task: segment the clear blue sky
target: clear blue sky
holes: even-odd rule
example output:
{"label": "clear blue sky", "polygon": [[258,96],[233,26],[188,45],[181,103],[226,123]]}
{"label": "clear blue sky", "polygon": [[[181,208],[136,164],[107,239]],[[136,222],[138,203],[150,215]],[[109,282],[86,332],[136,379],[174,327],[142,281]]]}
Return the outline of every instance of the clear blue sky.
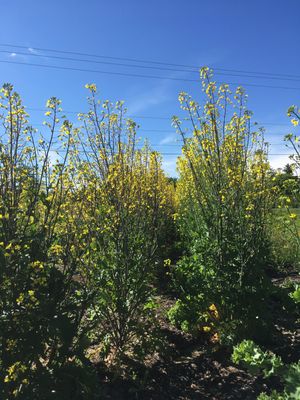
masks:
{"label": "clear blue sky", "polygon": [[[226,0],[205,1],[199,0],[154,0],[150,1],[136,0],[87,1],[53,0],[48,2],[33,0],[1,0],[1,24],[0,43],[23,45],[29,48],[48,48],[118,57],[142,59],[199,66],[207,65],[211,67],[282,74],[300,75],[299,67],[300,63],[299,41],[300,33],[300,0],[254,0],[250,1]],[[178,112],[177,96],[180,91],[187,91],[197,98],[200,94],[200,85],[192,82],[161,80],[41,68],[19,65],[0,63],[1,82],[11,82],[21,94],[28,107],[44,107],[47,98],[54,96],[62,98],[65,110],[84,110],[86,92],[83,85],[88,82],[96,82],[102,99],[125,100],[130,114],[140,116],[166,117],[162,119],[135,118],[141,127],[140,135],[149,137],[153,144],[166,144],[158,149],[166,153],[179,152],[179,147],[165,145],[176,138],[168,118]],[[279,143],[284,135],[290,131],[286,110],[290,104],[300,104],[300,79],[291,81],[229,76],[217,76],[217,80],[240,83],[246,83],[299,88],[299,90],[251,87],[245,86],[249,95],[249,108],[253,110],[255,121],[274,124],[265,126],[270,143]],[[165,71],[67,61],[19,55],[20,49],[0,46],[0,50],[16,54],[0,53],[0,60],[37,63],[47,65],[56,65],[87,69],[92,69],[187,79],[198,79],[197,73]],[[175,156],[164,156],[165,169],[172,175],[175,170]],[[40,123],[43,118],[43,112],[32,112],[32,123]],[[271,160],[275,166],[286,162],[287,158],[275,155]],[[285,149],[284,145],[271,147],[271,153],[284,153]],[[43,52],[33,50],[37,55]]]}

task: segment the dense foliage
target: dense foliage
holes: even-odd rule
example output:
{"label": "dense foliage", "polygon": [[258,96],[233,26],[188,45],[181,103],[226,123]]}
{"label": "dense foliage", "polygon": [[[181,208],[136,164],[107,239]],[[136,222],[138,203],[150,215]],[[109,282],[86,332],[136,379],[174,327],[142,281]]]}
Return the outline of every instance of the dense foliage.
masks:
{"label": "dense foliage", "polygon": [[[97,373],[97,363],[118,367],[126,357],[140,361],[157,352],[164,339],[159,326],[162,310],[157,310],[162,293],[176,299],[166,312],[172,324],[196,337],[203,336],[227,348],[247,338],[234,348],[233,360],[256,374],[278,375],[286,385],[285,393],[262,394],[259,399],[299,399],[299,363],[286,365],[279,356],[262,349],[250,339],[266,343],[272,335],[272,320],[269,305],[275,299],[286,313],[293,302],[293,317],[299,310],[299,285],[293,284],[289,292],[274,289],[267,273],[299,268],[300,251],[299,206],[300,181],[297,172],[300,168],[298,139],[293,134],[285,137],[293,154],[290,165],[283,171],[272,171],[268,161],[268,147],[264,140],[263,130],[253,130],[252,117],[246,106],[246,95],[241,87],[232,93],[227,84],[217,86],[209,69],[201,70],[204,100],[202,106],[185,93],[180,93],[179,101],[186,118],[173,117],[173,123],[183,142],[182,155],[178,161],[179,180],[165,177],[161,155],[137,137],[137,124],[127,117],[124,102],[99,101],[95,84],[88,84],[88,112],[79,114],[76,123],[67,120],[63,113],[60,100],[52,98],[47,102],[44,127],[40,132],[30,125],[29,117],[19,95],[9,83],[1,88],[0,105],[0,380],[0,396],[4,399],[101,399],[101,387]],[[299,110],[293,106],[287,111],[295,127],[300,122]]]}
{"label": "dense foliage", "polygon": [[179,161],[180,176],[177,193],[178,201],[177,221],[187,247],[187,254],[181,261],[176,271],[175,278],[182,291],[176,306],[170,311],[170,318],[188,330],[199,330],[207,326],[224,332],[224,340],[235,340],[235,335],[243,335],[242,331],[252,330],[253,335],[265,333],[266,314],[264,308],[267,293],[264,270],[269,257],[269,240],[266,228],[272,203],[272,189],[270,183],[270,169],[267,159],[267,148],[261,132],[253,132],[251,128],[251,115],[246,106],[246,100],[243,90],[239,87],[233,96],[226,84],[218,87],[212,79],[210,70],[202,69],[203,87],[207,100],[203,108],[185,93],[180,93],[179,100],[182,108],[188,115],[192,137],[187,137],[187,130],[178,118],[174,118],[174,123],[184,142],[183,155]]}
{"label": "dense foliage", "polygon": [[[157,242],[172,211],[172,190],[162,171],[160,156],[146,147],[138,150],[134,122],[125,119],[123,105],[104,103],[102,112],[98,113],[94,85],[89,86],[92,96],[89,100],[90,112],[80,117],[84,121],[85,135],[61,116],[60,101],[54,98],[48,101],[45,126],[50,130],[47,138],[36,139],[37,132],[28,125],[27,115],[20,98],[10,84],[2,88],[2,120],[4,131],[0,145],[0,179],[1,201],[0,205],[1,311],[1,391],[4,398],[14,397],[48,399],[54,396],[78,398],[94,397],[93,379],[86,353],[90,340],[100,339],[100,344],[120,350],[129,343],[133,344],[148,331],[145,321],[151,312],[151,278],[159,259],[157,255]],[[53,146],[59,123],[60,160],[56,161]]]}

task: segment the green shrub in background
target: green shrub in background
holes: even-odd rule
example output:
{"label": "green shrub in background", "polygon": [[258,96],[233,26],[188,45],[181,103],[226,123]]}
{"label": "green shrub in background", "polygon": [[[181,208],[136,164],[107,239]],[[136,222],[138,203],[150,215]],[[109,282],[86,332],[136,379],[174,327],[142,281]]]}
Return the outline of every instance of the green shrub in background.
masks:
{"label": "green shrub in background", "polygon": [[[281,193],[281,204],[278,205],[285,210],[288,216],[286,217],[282,228],[287,231],[290,241],[291,251],[294,251],[295,256],[294,265],[299,268],[300,252],[300,213],[299,206],[297,202],[299,198],[300,188],[300,181],[299,177],[300,167],[300,155],[299,136],[293,134],[289,134],[284,137],[292,153],[290,157],[291,159],[290,170],[294,173],[292,179],[287,179],[286,186],[289,193]],[[290,106],[286,114],[291,118],[291,122],[294,127],[298,127],[300,120],[300,109],[295,106]],[[294,208],[296,206],[299,208]]]}
{"label": "green shrub in background", "polygon": [[288,197],[284,197],[281,201],[283,204],[280,209],[274,209],[270,220],[269,229],[269,234],[271,246],[271,250],[272,262],[275,267],[284,272],[288,268],[296,269],[300,267],[300,251],[298,233],[300,229],[300,210],[287,207],[286,204]]}

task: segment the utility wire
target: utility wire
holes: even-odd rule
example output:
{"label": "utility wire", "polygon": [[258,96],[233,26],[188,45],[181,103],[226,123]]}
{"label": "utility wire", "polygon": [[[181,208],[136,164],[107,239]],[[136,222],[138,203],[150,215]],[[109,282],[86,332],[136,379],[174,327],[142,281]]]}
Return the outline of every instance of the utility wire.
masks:
{"label": "utility wire", "polygon": [[[181,72],[195,73],[199,74],[199,70],[183,69],[178,69],[162,67],[155,66],[139,65],[130,64],[124,63],[120,63],[105,61],[99,61],[86,59],[67,57],[48,55],[38,54],[27,52],[22,52],[18,51],[15,55],[21,55],[33,57],[56,59],[66,61],[84,62],[86,63],[111,65],[112,66],[117,66],[147,69],[153,69],[166,71]],[[294,81],[300,81],[300,77],[298,78],[283,77],[271,76],[262,76],[250,74],[243,74],[228,72],[214,72],[214,75],[221,75],[248,78],[257,79],[261,79]],[[12,54],[12,51],[4,50],[0,50],[0,53],[8,54]]]}
{"label": "utility wire", "polygon": [[[189,82],[200,83],[200,81],[195,79],[181,78],[170,77],[166,77],[155,75],[149,75],[128,73],[122,72],[106,71],[90,69],[72,67],[68,67],[53,65],[49,65],[34,63],[19,62],[17,61],[0,60],[0,63],[20,65],[43,68],[72,71],[81,72],[85,72],[110,75],[131,77],[147,79],[152,79],[167,80]],[[270,89],[295,90],[300,91],[300,87],[279,86],[256,84],[252,83],[230,82],[226,82],[227,84],[241,86],[257,87],[261,88]],[[215,81],[218,84],[223,84],[224,82]]]}
{"label": "utility wire", "polygon": [[[128,117],[132,118],[149,119],[153,119],[166,120],[170,121],[171,117],[158,116],[154,116],[150,115],[151,116],[137,115],[130,115],[129,113]],[[271,122],[253,122],[254,127],[255,126],[260,125],[277,126],[290,127],[292,126],[290,124],[286,124]],[[38,111],[45,112],[49,110],[46,108],[39,108],[29,107],[25,106],[25,109],[31,111]],[[63,110],[62,113],[65,114],[78,114],[83,112],[71,110]],[[149,129],[149,131],[170,132],[174,132],[176,131],[155,130]],[[39,124],[42,125],[44,124]]]}
{"label": "utility wire", "polygon": [[[135,62],[139,63],[150,64],[162,65],[195,69],[199,70],[200,66],[182,64],[165,62],[154,60],[145,60],[137,58],[119,57],[110,56],[91,53],[80,52],[70,51],[55,49],[36,47],[32,47],[12,44],[0,43],[0,46],[5,47],[11,47],[16,48],[25,49],[29,51],[41,51],[48,52],[81,56],[85,56],[97,58],[106,59],[125,61]],[[273,73],[258,71],[240,70],[238,69],[214,68],[215,71],[235,72],[239,73],[248,74],[256,74],[270,76],[286,77],[295,78],[300,78],[300,75],[291,74]]]}
{"label": "utility wire", "polygon": [[[183,154],[178,152],[176,152],[178,153],[170,152],[159,152],[160,155],[165,156],[180,156]],[[267,156],[278,156],[282,155],[289,156],[291,155],[288,153],[268,153]],[[74,150],[79,153],[90,154],[94,154],[93,152],[81,150]],[[66,153],[66,151],[57,149],[50,149],[53,150],[54,152],[61,153]],[[141,151],[141,148],[140,149]]]}

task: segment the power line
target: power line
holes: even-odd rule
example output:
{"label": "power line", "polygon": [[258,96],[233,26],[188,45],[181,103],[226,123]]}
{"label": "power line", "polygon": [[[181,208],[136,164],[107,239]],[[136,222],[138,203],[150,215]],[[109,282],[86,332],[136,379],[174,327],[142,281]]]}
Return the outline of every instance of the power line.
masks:
{"label": "power line", "polygon": [[0,50],[0,53],[19,55],[23,55],[33,57],[38,57],[55,59],[69,61],[75,61],[99,64],[104,64],[117,66],[134,67],[136,68],[151,69],[163,70],[177,72],[188,72],[199,73],[199,70],[193,70],[168,68],[162,67],[142,65],[128,64],[124,63],[120,63],[105,61],[101,61],[85,59],[75,58],[70,57],[54,56],[50,55],[38,54],[26,52],[20,52],[14,53],[11,51],[4,50]]}
{"label": "power line", "polygon": [[[149,119],[153,119],[166,120],[171,121],[172,117],[159,116],[155,116],[149,115],[151,116],[139,115],[132,115],[128,114],[128,117],[132,118]],[[274,126],[291,127],[291,125],[290,124],[286,124],[273,122],[253,122],[253,126],[262,125]],[[39,108],[29,107],[25,106],[26,110],[33,111],[38,111],[45,112],[49,110],[46,108]],[[65,114],[78,114],[83,112],[81,111],[67,110],[63,110],[62,113]],[[149,131],[166,132],[174,132],[175,134],[175,131],[155,130],[149,129]],[[42,125],[44,124],[39,124]]]}
{"label": "power line", "polygon": [[[101,55],[93,53],[78,52],[62,50],[37,47],[31,48],[33,47],[12,44],[0,43],[0,46],[5,47],[11,47],[23,49],[34,51],[34,50],[39,51],[58,53],[63,54],[67,54],[81,56],[85,56],[104,59],[110,59],[114,60],[127,61],[141,63],[171,66],[187,68],[191,68],[199,70],[200,66],[182,64],[165,62],[154,60],[145,60],[137,58],[115,57],[113,56]],[[300,78],[300,75],[289,74],[275,73],[256,71],[242,70],[234,69],[218,68],[214,68],[215,71],[219,71],[234,72],[246,74],[258,74],[260,75],[285,77]]]}
{"label": "power line", "polygon": [[[171,152],[170,152],[159,152],[160,155],[165,156],[180,156],[183,154],[178,152],[177,153]],[[279,156],[283,155],[285,156],[289,156],[292,154],[286,153],[268,153],[267,156]],[[95,153],[88,151],[78,150],[75,152],[92,155]],[[50,149],[53,150],[54,152],[61,153],[66,153],[66,151],[54,149]],[[152,149],[152,151],[156,151],[154,150]],[[140,149],[141,151],[141,148]]]}
{"label": "power line", "polygon": [[[161,155],[166,156],[179,156],[183,154],[180,152],[159,152]],[[289,156],[292,154],[288,153],[269,153],[266,155],[271,156],[277,156],[282,155]],[[79,153],[90,154],[90,155],[94,154],[93,152],[89,151],[79,150],[75,150],[75,152]],[[58,153],[62,153],[65,154],[67,150],[58,149],[52,148],[51,150]],[[138,148],[136,149],[140,150],[143,148]],[[155,149],[150,149],[153,151],[155,151]],[[154,146],[153,144],[152,146]]]}
{"label": "power line", "polygon": [[[175,140],[169,143],[151,143],[151,138],[149,137],[137,137],[137,139],[145,140],[149,140],[149,142],[150,146],[157,147],[176,147],[181,146],[182,148],[184,143],[183,140],[180,138],[179,137],[177,141],[175,141]],[[285,142],[278,143],[274,143],[266,142],[268,145],[273,146],[283,146],[288,147],[288,144]],[[55,140],[51,142],[53,146],[55,144],[60,144],[61,142],[57,140]],[[43,141],[48,145],[49,144],[44,137]],[[56,149],[52,149],[55,150],[60,150],[60,148]],[[57,130],[55,133],[59,133]]]}
{"label": "power line", "polygon": [[[183,144],[183,142],[181,138],[179,138],[170,142],[166,143],[151,143],[152,138],[148,136],[143,136],[138,134],[145,132],[142,130],[138,130],[137,133],[137,139],[144,140],[149,140],[150,144],[154,146],[175,147],[184,145]],[[266,140],[265,143],[269,145],[270,146],[283,146],[287,147],[289,145],[283,139],[282,142],[271,143],[271,142]],[[148,131],[152,133],[153,134],[159,134],[159,132],[153,132],[150,130]],[[38,134],[42,134],[43,133],[38,130],[36,133]],[[54,133],[58,134],[61,132],[59,131],[54,131]],[[278,136],[281,135],[283,138],[283,135],[279,133]],[[176,132],[171,132],[175,134],[176,136]],[[46,128],[44,125],[40,125],[42,126]],[[272,135],[276,136],[273,134],[272,134]]]}
{"label": "power line", "polygon": [[[150,75],[127,73],[123,72],[107,71],[71,67],[67,67],[54,65],[49,65],[34,63],[19,62],[17,61],[0,60],[0,64],[1,63],[30,66],[33,67],[53,69],[72,71],[79,72],[85,72],[103,74],[118,76],[135,77],[135,78],[152,79],[167,80],[187,82],[200,83],[200,81],[195,79],[182,78],[168,77],[164,77],[156,75]],[[275,86],[273,85],[264,85],[251,83],[227,82],[227,84],[241,86],[257,87],[261,88],[270,89],[295,90],[300,90],[300,87]],[[222,84],[225,82],[216,81],[217,84]]]}
{"label": "power line", "polygon": [[166,77],[151,75],[137,74],[121,72],[109,71],[105,71],[90,69],[71,67],[60,66],[54,65],[50,65],[34,63],[20,62],[16,61],[0,60],[1,63],[13,64],[30,66],[44,68],[57,69],[74,71],[81,72],[87,72],[112,75],[143,78],[153,79],[172,80],[176,81],[195,82],[200,83],[200,81],[195,79],[182,78]]}
{"label": "power line", "polygon": [[[128,117],[132,118],[151,119],[158,119],[171,121],[171,117],[157,116],[148,116],[132,115],[128,114]],[[25,105],[26,110],[33,111],[38,111],[45,112],[49,110],[46,108],[27,107],[26,107]],[[63,114],[78,114],[83,112],[81,111],[67,110],[63,110]]]}
{"label": "power line", "polygon": [[[179,156],[183,154],[180,152],[175,153],[173,152],[160,152],[159,150],[159,153],[163,156],[167,155],[170,156]],[[150,143],[150,147],[152,151],[157,151],[153,148],[155,147],[168,146],[171,146],[167,144],[160,144]],[[267,153],[268,156],[281,156],[279,155],[291,156],[291,154],[289,153]],[[59,153],[66,153],[66,150],[63,150],[61,146],[57,147],[59,148],[51,148],[52,151]],[[89,154],[93,155],[95,153],[87,150],[81,150],[75,149],[76,152],[80,153]],[[56,141],[55,141],[51,143],[53,144],[57,144],[60,142]],[[136,148],[139,150],[143,149],[142,148],[141,146],[140,148]]]}
{"label": "power line", "polygon": [[[154,66],[140,65],[121,63],[112,62],[106,61],[100,61],[85,59],[57,56],[38,54],[27,52],[22,52],[18,51],[18,53],[13,53],[15,55],[22,55],[31,57],[48,58],[69,61],[102,64],[114,66],[118,66],[134,68],[151,69],[176,72],[182,72],[195,73],[199,74],[199,70],[183,69],[178,69]],[[220,75],[240,77],[246,78],[259,79],[279,80],[294,81],[300,81],[300,77],[298,78],[283,77],[281,78],[277,76],[260,76],[256,74],[254,75],[250,73],[242,75],[238,73],[226,72],[214,72],[214,75]],[[12,51],[4,50],[0,50],[0,53],[11,54],[12,55]]]}
{"label": "power line", "polygon": [[[138,128],[138,132],[148,132],[160,134],[160,133],[175,134],[176,134],[176,131],[174,130],[170,131],[172,130],[155,129],[148,129]],[[35,126],[46,127],[46,125],[45,124],[37,123],[31,123],[31,124],[34,128]]]}
{"label": "power line", "polygon": [[[300,75],[290,74],[273,73],[265,72],[253,71],[232,69],[218,68],[213,68],[213,71],[217,70],[218,71],[224,71],[240,73],[245,74],[253,74],[278,77],[294,78],[299,79],[300,77]],[[243,75],[241,76],[245,76],[247,75]]]}

